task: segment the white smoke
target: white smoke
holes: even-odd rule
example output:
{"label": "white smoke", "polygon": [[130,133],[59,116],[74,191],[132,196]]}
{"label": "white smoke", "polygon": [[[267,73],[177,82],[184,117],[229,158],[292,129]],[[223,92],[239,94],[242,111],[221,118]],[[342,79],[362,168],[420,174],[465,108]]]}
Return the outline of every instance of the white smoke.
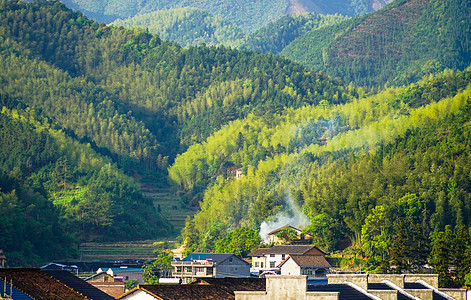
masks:
{"label": "white smoke", "polygon": [[268,233],[274,230],[282,227],[286,225],[290,225],[296,228],[302,230],[311,223],[307,216],[303,214],[300,208],[294,203],[292,199],[288,196],[285,200],[286,207],[284,211],[279,213],[272,218],[268,221],[264,221],[260,226],[259,234],[263,243],[269,243]]}

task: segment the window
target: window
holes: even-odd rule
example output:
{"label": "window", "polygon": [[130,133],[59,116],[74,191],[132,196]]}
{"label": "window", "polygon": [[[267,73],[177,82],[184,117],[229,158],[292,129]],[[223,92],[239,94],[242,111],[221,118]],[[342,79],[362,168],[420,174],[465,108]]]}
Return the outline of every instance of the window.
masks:
{"label": "window", "polygon": [[303,269],[302,271],[302,275],[312,275],[312,269]]}
{"label": "window", "polygon": [[270,257],[275,257],[275,254],[270,254]]}
{"label": "window", "polygon": [[264,268],[264,264],[265,263],[261,262],[261,268]]}
{"label": "window", "polygon": [[282,254],[282,260],[285,260],[285,254]]}
{"label": "window", "polygon": [[255,262],[255,268],[258,268],[259,266],[259,262]]}
{"label": "window", "polygon": [[275,261],[271,261],[270,264],[270,268],[275,268],[275,264],[276,262]]}
{"label": "window", "polygon": [[213,275],[213,267],[208,267],[206,270],[206,275]]}

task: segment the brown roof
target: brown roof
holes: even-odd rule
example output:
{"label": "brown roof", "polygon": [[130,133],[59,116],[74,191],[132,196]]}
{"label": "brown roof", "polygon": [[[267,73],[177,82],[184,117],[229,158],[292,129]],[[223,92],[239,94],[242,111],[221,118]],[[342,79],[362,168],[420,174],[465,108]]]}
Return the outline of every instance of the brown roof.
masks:
{"label": "brown roof", "polygon": [[252,278],[248,277],[246,278],[205,278],[197,279],[191,282],[190,285],[201,284],[207,284],[215,286],[224,289],[230,293],[235,296],[234,291],[266,291],[266,282],[265,278]]}
{"label": "brown roof", "polygon": [[303,267],[331,267],[331,266],[327,261],[324,256],[320,255],[290,255],[289,257],[285,259],[282,263],[280,263],[278,267],[280,267],[286,262],[290,259],[292,259],[298,266]]}
{"label": "brown roof", "polygon": [[290,228],[299,232],[302,232],[302,230],[296,228],[290,225],[286,225],[282,227],[274,230],[268,233],[268,235],[272,235],[277,233],[284,229],[289,228]]}
{"label": "brown roof", "polygon": [[73,300],[78,299],[90,299],[76,291],[47,274],[38,268],[0,268],[0,278],[4,279],[8,282],[12,282],[12,285],[26,295],[34,299],[43,300],[56,300],[69,299]]}
{"label": "brown roof", "polygon": [[263,256],[269,254],[276,254],[297,255],[302,255],[314,248],[318,249],[322,254],[323,252],[316,247],[312,245],[277,245],[271,248],[260,248],[248,254],[250,256]]}
{"label": "brown roof", "polygon": [[121,299],[128,295],[133,293],[138,290],[144,291],[158,299],[167,300],[194,300],[198,299],[215,300],[224,300],[228,299],[232,300],[236,297],[226,290],[214,285],[194,284],[184,284],[180,285],[140,285],[134,289],[122,295],[117,299]]}

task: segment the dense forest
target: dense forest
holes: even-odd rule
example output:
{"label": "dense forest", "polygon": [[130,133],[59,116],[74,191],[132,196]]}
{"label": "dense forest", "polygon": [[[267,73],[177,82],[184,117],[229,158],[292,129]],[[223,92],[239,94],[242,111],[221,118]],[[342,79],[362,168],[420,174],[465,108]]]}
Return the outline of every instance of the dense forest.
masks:
{"label": "dense forest", "polygon": [[[72,254],[76,242],[163,237],[173,233],[172,228],[141,193],[137,179],[144,176],[166,186],[166,173],[175,156],[196,142],[200,142],[227,123],[254,113],[268,116],[289,107],[317,104],[326,98],[332,103],[343,103],[353,99],[358,92],[356,87],[344,87],[341,82],[321,73],[311,71],[286,59],[244,51],[240,52],[222,47],[197,46],[184,49],[174,43],[162,40],[144,30],[109,27],[86,18],[79,12],[74,12],[57,1],[38,1],[26,3],[1,0],[0,5],[0,73],[2,108],[2,159],[2,195],[14,207],[8,227],[9,233],[0,244],[12,264],[31,264],[25,259],[32,250],[36,259],[47,259],[46,250],[32,237],[17,239],[26,229],[15,224],[30,216],[25,211],[43,210],[54,217],[47,222],[59,222],[63,235],[71,238],[71,244],[64,243],[63,257]],[[54,234],[45,222],[45,236]],[[17,259],[11,259],[10,253],[17,253]],[[27,197],[34,192],[39,198]]]}
{"label": "dense forest", "polygon": [[114,24],[130,28],[136,26],[147,28],[152,32],[186,46],[201,42],[209,44],[229,46],[238,49],[246,49],[264,53],[281,54],[310,68],[323,71],[333,77],[339,77],[344,81],[368,86],[401,85],[414,82],[429,74],[442,71],[447,68],[463,70],[471,62],[469,28],[471,8],[468,2],[461,0],[433,1],[424,0],[397,0],[377,12],[348,19],[337,15],[303,14],[289,14],[274,20],[251,32],[244,30],[243,26],[234,26],[222,19],[194,9],[186,9],[168,10],[136,16],[127,20],[119,20]]}
{"label": "dense forest", "polygon": [[[209,251],[215,248],[219,240],[227,239],[227,228],[245,228],[258,231],[262,222],[284,216],[296,217],[296,207],[310,218],[311,224],[304,230],[314,236],[317,245],[327,252],[336,251],[346,241],[358,252],[368,257],[368,269],[383,272],[420,271],[429,260],[439,260],[436,253],[440,236],[452,227],[458,232],[462,226],[470,227],[471,205],[469,179],[469,154],[471,105],[470,70],[463,72],[446,72],[439,76],[432,76],[408,87],[390,88],[380,93],[343,104],[290,109],[269,119],[252,115],[222,128],[203,143],[193,145],[183,154],[178,156],[170,170],[170,176],[185,189],[193,189],[197,186],[206,188],[200,210],[193,220],[188,220],[183,235],[190,251]],[[220,171],[220,165],[234,165],[243,170],[244,176],[239,179]],[[456,282],[448,271],[443,274],[442,285],[463,285],[464,270]],[[390,265],[395,265],[401,258],[401,269],[389,269]],[[400,248],[405,251],[400,258],[393,254]],[[403,235],[400,240],[396,238],[400,228]],[[245,245],[245,239],[238,239],[239,244]],[[445,261],[449,265],[454,265],[451,260]]]}
{"label": "dense forest", "polygon": [[[471,70],[469,66],[469,28],[465,29],[467,5],[451,19],[460,2],[397,1],[375,14],[348,19],[338,16],[305,15],[284,17],[275,25],[252,33],[260,38],[257,52],[204,44],[185,47],[165,40],[143,28],[125,28],[98,23],[56,1],[21,2],[0,0],[0,219],[0,249],[4,250],[10,265],[36,265],[47,260],[77,256],[77,243],[89,241],[110,241],[167,237],[176,234],[164,215],[141,191],[142,178],[163,186],[176,185],[179,197],[175,204],[197,211],[194,218],[188,218],[181,237],[186,251],[232,252],[244,256],[261,244],[260,226],[282,218],[306,218],[305,231],[313,236],[315,244],[328,253],[346,251],[361,258],[362,267],[372,272],[423,272],[426,263],[441,275],[441,286],[463,286],[470,264],[471,198],[469,148],[471,136]],[[425,35],[430,46],[439,38],[444,52],[432,46],[409,65],[405,54],[401,60],[353,60],[356,67],[336,78],[327,74],[349,69],[350,63],[334,62],[331,50],[342,53],[338,40],[359,52],[360,47],[350,39],[354,33],[359,37],[369,29],[390,27],[390,20],[403,15],[405,25],[394,28],[398,33],[392,39],[386,34],[369,36],[400,46],[400,32],[410,31],[408,43],[418,56]],[[315,37],[323,42],[313,45],[332,68],[318,67],[326,72],[308,68],[285,57],[260,52],[279,52],[287,44],[281,53],[312,32],[326,33]],[[382,67],[362,74],[360,61]],[[174,11],[176,17],[199,12],[186,9]],[[273,35],[274,43],[262,42],[266,34]],[[360,53],[372,54],[373,42]],[[400,86],[387,86],[387,82],[405,83]],[[288,31],[275,31],[277,27],[288,27]],[[360,82],[372,87],[361,87],[352,81]],[[465,262],[450,271],[457,261]],[[394,73],[387,68],[397,63]],[[234,175],[237,170],[243,174],[238,179]]]}
{"label": "dense forest", "polygon": [[176,42],[184,47],[204,43],[210,45],[222,45],[234,48],[251,50],[263,53],[279,54],[288,44],[304,34],[320,28],[339,23],[347,18],[337,15],[323,15],[315,13],[307,14],[292,14],[286,15],[264,26],[253,32],[249,32],[238,26],[232,25],[220,17],[212,15],[203,11],[191,8],[163,10],[140,15],[123,20],[117,19],[111,25],[129,28],[140,28],[147,29],[150,33],[157,34],[160,38]]}
{"label": "dense forest", "polygon": [[244,30],[239,27],[228,22],[219,16],[214,16],[205,11],[187,7],[165,10],[161,10],[145,14],[141,14],[125,20],[117,19],[110,25],[117,26],[122,26],[128,28],[143,28],[149,30],[150,33],[158,35],[162,39],[176,42],[183,47],[198,45],[204,43],[211,45],[223,45],[227,46],[236,45],[240,39],[244,38]]}
{"label": "dense forest", "polygon": [[298,1],[278,0],[274,1],[260,0],[245,0],[241,1],[229,0],[181,0],[175,1],[150,0],[139,2],[140,1],[104,0],[99,1],[85,0],[63,0],[62,2],[71,8],[84,12],[87,17],[92,18],[100,22],[111,22],[117,19],[126,19],[145,14],[160,11],[183,8],[192,8],[217,16],[230,24],[238,26],[244,30],[249,32],[257,29],[288,14],[294,14],[315,12],[322,14],[340,14],[346,16],[357,16],[380,9],[393,0],[302,0]]}
{"label": "dense forest", "polygon": [[386,84],[405,84],[416,81],[425,75],[448,68],[463,70],[471,63],[471,33],[468,25],[471,21],[471,5],[469,1],[457,0],[436,1],[432,0],[398,0],[378,12],[351,19],[339,24],[306,33],[283,49],[282,54],[314,69],[323,70],[334,77],[338,77],[347,82],[352,81],[360,85],[379,86]]}

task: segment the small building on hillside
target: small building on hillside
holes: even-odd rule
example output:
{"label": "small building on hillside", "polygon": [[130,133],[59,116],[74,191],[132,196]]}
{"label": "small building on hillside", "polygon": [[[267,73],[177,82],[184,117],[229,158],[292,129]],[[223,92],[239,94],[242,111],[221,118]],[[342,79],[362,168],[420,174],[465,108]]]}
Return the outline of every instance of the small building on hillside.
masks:
{"label": "small building on hillside", "polygon": [[290,256],[320,256],[323,258],[318,258],[318,260],[325,260],[325,253],[313,245],[277,245],[271,248],[260,248],[250,253],[249,255],[252,259],[252,273],[257,273],[261,275],[265,273],[269,273],[280,274],[281,270],[279,266],[284,261]]}
{"label": "small building on hillside", "polygon": [[177,278],[181,278],[182,282],[186,283],[198,277],[200,278],[211,277],[250,277],[250,264],[235,254],[213,253],[192,253],[183,259],[178,261],[174,261],[171,263],[174,268],[172,276]]}
{"label": "small building on hillside", "polygon": [[[312,237],[308,234],[303,234],[301,230],[290,225],[287,225],[280,228],[274,230],[268,233],[268,241],[269,243],[278,244],[282,244],[286,243],[293,244],[310,244],[312,240]],[[281,238],[279,236],[281,232],[281,234],[284,232],[289,233],[293,236],[292,237],[287,239]]]}

